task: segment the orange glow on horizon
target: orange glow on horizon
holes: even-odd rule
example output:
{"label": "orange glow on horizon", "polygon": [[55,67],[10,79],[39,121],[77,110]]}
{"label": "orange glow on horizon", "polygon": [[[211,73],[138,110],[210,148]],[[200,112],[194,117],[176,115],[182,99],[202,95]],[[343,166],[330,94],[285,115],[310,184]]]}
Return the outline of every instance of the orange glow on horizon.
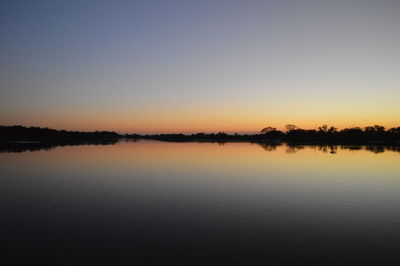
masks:
{"label": "orange glow on horizon", "polygon": [[303,129],[315,129],[324,124],[340,129],[357,126],[362,127],[379,124],[389,128],[400,126],[400,113],[396,110],[384,110],[378,113],[343,112],[333,112],[328,111],[320,112],[305,111],[297,114],[293,108],[286,111],[282,109],[275,112],[265,111],[262,107],[248,108],[229,108],[225,106],[218,107],[214,107],[200,111],[196,108],[185,108],[177,107],[166,110],[160,108],[149,111],[140,109],[122,108],[117,109],[107,108],[97,108],[90,110],[79,108],[71,110],[60,109],[36,111],[32,110],[22,110],[17,113],[3,113],[7,119],[2,119],[1,125],[17,125],[47,127],[57,129],[88,131],[104,130],[125,133],[153,134],[162,133],[196,133],[200,132],[209,133],[217,132],[236,133],[257,133],[263,128],[267,126],[275,127],[280,130],[284,130],[286,124],[294,124]]}

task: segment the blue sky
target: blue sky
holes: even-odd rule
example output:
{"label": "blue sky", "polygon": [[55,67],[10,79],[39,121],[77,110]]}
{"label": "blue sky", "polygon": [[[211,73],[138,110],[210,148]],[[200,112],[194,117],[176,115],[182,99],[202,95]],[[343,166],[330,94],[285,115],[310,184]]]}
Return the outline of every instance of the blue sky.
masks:
{"label": "blue sky", "polygon": [[296,1],[2,1],[0,5],[0,124],[24,124],[83,130],[108,129],[126,132],[225,131],[256,131],[268,124],[279,127],[287,123],[294,123],[304,127],[314,127],[324,123],[333,124],[339,127],[379,123],[388,126],[400,125],[400,111],[398,107],[400,76],[400,1]]}

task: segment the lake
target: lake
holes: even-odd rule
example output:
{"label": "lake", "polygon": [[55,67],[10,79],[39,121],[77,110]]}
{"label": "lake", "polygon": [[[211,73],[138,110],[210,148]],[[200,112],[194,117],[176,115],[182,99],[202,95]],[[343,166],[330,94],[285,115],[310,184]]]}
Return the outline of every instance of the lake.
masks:
{"label": "lake", "polygon": [[3,265],[296,265],[306,263],[310,265],[363,265],[371,263],[377,265],[400,265],[400,151],[378,147],[292,146],[285,144],[276,146],[245,143],[182,143],[147,141],[122,141],[108,145],[84,145],[55,147],[42,150],[15,152],[0,152],[0,197],[1,219],[0,233],[3,244],[1,260]]}

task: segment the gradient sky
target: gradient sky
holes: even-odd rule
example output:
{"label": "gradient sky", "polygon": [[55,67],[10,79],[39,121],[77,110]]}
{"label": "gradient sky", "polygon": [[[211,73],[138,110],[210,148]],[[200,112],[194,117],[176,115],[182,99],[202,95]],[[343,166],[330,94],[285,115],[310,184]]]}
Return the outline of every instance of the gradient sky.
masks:
{"label": "gradient sky", "polygon": [[269,1],[88,1],[55,0],[51,1],[4,1],[0,2],[0,124],[7,125],[19,124],[76,130],[115,130],[119,132],[153,133],[158,132],[256,132],[265,126],[283,127],[287,122],[306,128],[314,128],[325,123],[339,127],[364,126],[377,123],[389,127],[400,126],[400,0],[288,1],[283,0]]}

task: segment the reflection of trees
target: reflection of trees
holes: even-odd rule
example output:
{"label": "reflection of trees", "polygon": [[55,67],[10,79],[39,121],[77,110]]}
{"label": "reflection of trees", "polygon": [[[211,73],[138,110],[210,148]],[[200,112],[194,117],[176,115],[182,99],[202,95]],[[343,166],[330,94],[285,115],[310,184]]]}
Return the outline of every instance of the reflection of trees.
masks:
{"label": "reflection of trees", "polygon": [[389,151],[400,152],[400,146],[398,145],[393,146],[375,145],[368,145],[364,146],[360,145],[361,146],[341,146],[339,147],[343,150],[358,151],[363,150],[372,152],[376,154],[382,153],[386,151]]}
{"label": "reflection of trees", "polygon": [[112,145],[116,144],[119,140],[104,140],[100,141],[80,141],[58,142],[43,142],[45,143],[37,142],[20,142],[0,143],[0,153],[5,152],[9,152],[18,153],[27,151],[31,151],[48,150],[58,147],[70,146],[87,145]]}
{"label": "reflection of trees", "polygon": [[[133,139],[119,139],[121,140],[113,139],[115,140],[93,141],[79,141],[49,142],[45,143],[35,142],[18,142],[0,143],[0,153],[5,152],[23,152],[28,151],[49,150],[56,147],[84,145],[112,145],[118,142],[136,142],[141,140]],[[379,154],[387,151],[400,152],[400,145],[353,145],[349,146],[343,145],[298,145],[285,143],[286,148],[285,152],[289,154],[293,154],[307,147],[309,148],[313,148],[323,153],[337,154],[337,149],[353,151],[367,151]],[[253,144],[257,144],[265,150],[270,152],[276,150],[278,146],[282,146],[284,144],[282,143],[251,142]],[[227,142],[220,141],[218,142],[212,142],[222,146],[226,144]]]}
{"label": "reflection of trees", "polygon": [[337,152],[338,146],[336,145],[321,145],[317,146],[317,149],[322,152],[324,153],[328,153],[328,152],[332,154],[336,154]]}
{"label": "reflection of trees", "polygon": [[[371,145],[367,146],[359,145],[348,146],[342,145],[341,146],[337,145],[302,145],[286,144],[286,148],[285,152],[289,154],[293,154],[301,150],[307,148],[305,147],[313,148],[323,153],[337,154],[339,148],[340,150],[359,151],[369,151],[378,154],[388,151],[400,152],[400,145],[389,146],[379,145]],[[283,145],[281,144],[256,143],[259,145],[266,151],[276,151],[277,147]]]}
{"label": "reflection of trees", "polygon": [[361,146],[342,146],[340,147],[342,150],[346,150],[346,149],[351,151],[355,151],[362,150],[363,147]]}
{"label": "reflection of trees", "polygon": [[391,151],[400,152],[400,146],[390,146],[386,147],[386,149]]}
{"label": "reflection of trees", "polygon": [[305,148],[304,146],[292,145],[287,145],[287,148],[285,152],[289,154],[293,154],[300,150],[304,149]]}
{"label": "reflection of trees", "polygon": [[366,150],[370,151],[376,154],[383,153],[385,151],[385,147],[381,146],[366,146]]}
{"label": "reflection of trees", "polygon": [[256,143],[259,145],[265,150],[268,151],[272,151],[276,150],[276,149],[278,145],[274,145],[263,143]]}

